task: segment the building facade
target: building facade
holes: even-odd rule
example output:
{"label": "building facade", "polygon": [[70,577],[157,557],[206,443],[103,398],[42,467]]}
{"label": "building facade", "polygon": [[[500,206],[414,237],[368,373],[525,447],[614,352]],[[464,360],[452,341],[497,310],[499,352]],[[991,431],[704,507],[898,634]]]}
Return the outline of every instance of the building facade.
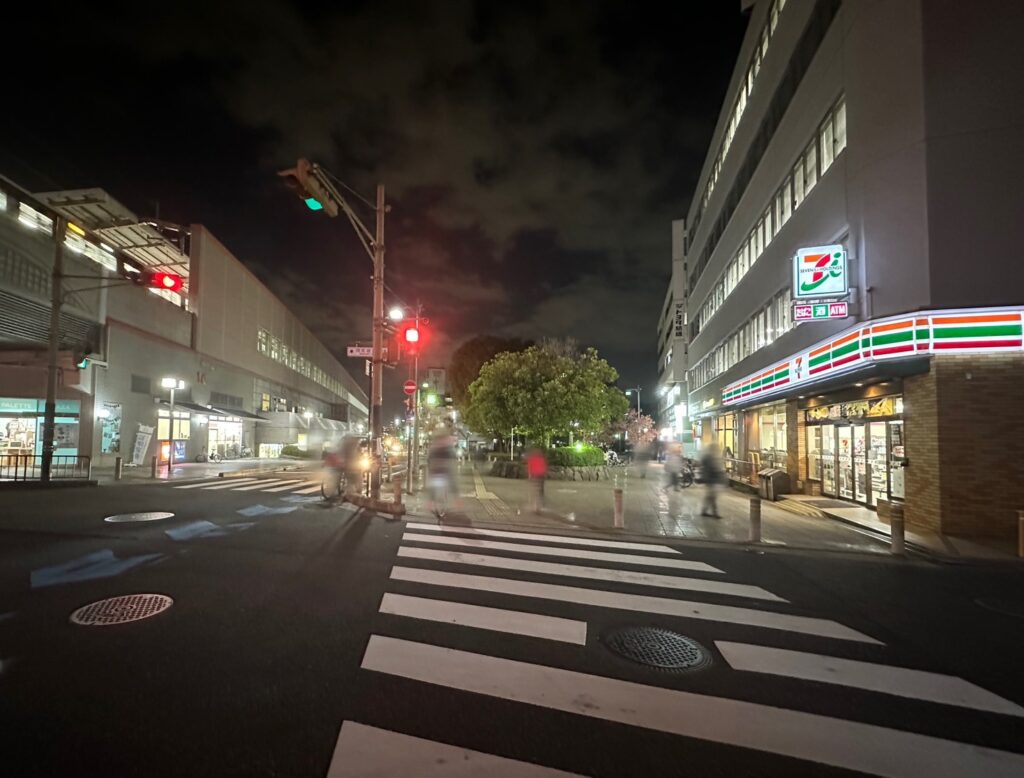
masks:
{"label": "building facade", "polygon": [[[41,457],[55,223],[59,216],[69,225],[61,245],[65,273],[58,380],[57,456],[104,466],[121,456],[126,463],[168,462],[173,447],[175,461],[199,461],[209,457],[278,456],[285,444],[314,449],[348,431],[366,429],[367,396],[329,351],[253,274],[201,225],[184,227],[138,218],[105,192],[95,189],[30,194],[6,180],[0,180],[0,295],[5,313],[0,320],[0,467],[17,456]],[[148,271],[175,273],[185,280],[180,292],[150,289],[130,281]],[[164,378],[180,380],[173,410]]]}
{"label": "building facade", "polygon": [[684,248],[686,236],[686,220],[677,220],[672,223],[672,275],[662,307],[657,336],[658,372],[656,420],[659,428],[659,438],[664,441],[676,441],[688,444],[692,443],[690,428],[686,386],[687,366],[687,333],[688,325],[685,301],[685,265]]}
{"label": "building facade", "polygon": [[1024,378],[1024,276],[1015,257],[1024,195],[1017,182],[1024,171],[1024,151],[1017,140],[1024,110],[1020,102],[1024,63],[1011,31],[1024,21],[1024,6],[986,3],[964,5],[916,0],[856,3],[838,0],[762,0],[748,4],[749,25],[687,219],[682,270],[688,339],[688,399],[696,438],[715,442],[749,467],[777,466],[788,473],[792,490],[857,503],[883,513],[899,503],[908,521],[947,533],[1010,538],[1024,497],[1018,464],[1024,421],[1013,387]]}

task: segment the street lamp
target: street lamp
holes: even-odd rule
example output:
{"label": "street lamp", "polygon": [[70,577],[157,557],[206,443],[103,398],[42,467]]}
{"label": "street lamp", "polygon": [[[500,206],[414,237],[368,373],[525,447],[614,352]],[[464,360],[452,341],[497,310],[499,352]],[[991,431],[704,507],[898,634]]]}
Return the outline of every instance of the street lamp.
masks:
{"label": "street lamp", "polygon": [[168,477],[170,478],[174,460],[174,435],[175,413],[175,391],[184,389],[186,385],[183,380],[172,377],[164,377],[161,381],[162,388],[169,390],[169,404],[170,408],[169,429]]}
{"label": "street lamp", "polygon": [[638,416],[640,413],[640,396],[642,387],[639,386],[626,389],[625,394],[628,397],[632,396],[633,392],[636,391],[637,405],[637,410]]}
{"label": "street lamp", "polygon": [[393,306],[389,311],[389,319],[396,322],[401,321],[404,317],[404,310],[398,306]]}

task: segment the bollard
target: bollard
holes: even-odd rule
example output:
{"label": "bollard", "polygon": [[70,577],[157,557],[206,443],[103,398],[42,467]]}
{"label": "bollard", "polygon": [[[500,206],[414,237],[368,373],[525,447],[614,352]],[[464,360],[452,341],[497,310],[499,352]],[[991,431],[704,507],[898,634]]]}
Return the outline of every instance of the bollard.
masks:
{"label": "bollard", "polygon": [[760,496],[756,495],[750,498],[749,505],[750,528],[749,533],[749,542],[754,543],[761,543],[761,500]]}
{"label": "bollard", "polygon": [[901,556],[905,554],[904,520],[903,505],[894,504],[891,509],[891,554]]}
{"label": "bollard", "polygon": [[402,504],[402,475],[395,475],[392,480],[394,499],[394,503],[398,505]]}
{"label": "bollard", "polygon": [[151,478],[157,478],[157,457],[158,456],[154,455],[151,460]]}
{"label": "bollard", "polygon": [[119,456],[115,459],[114,476],[114,480],[117,481],[122,479],[123,471],[123,457]]}
{"label": "bollard", "polygon": [[623,488],[616,488],[613,490],[614,498],[614,526],[617,528],[624,528],[623,492]]}

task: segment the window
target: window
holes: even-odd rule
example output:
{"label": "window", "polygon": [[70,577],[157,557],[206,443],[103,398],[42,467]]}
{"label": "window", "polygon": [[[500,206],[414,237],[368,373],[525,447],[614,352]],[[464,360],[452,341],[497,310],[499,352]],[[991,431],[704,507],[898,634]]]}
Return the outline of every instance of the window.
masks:
{"label": "window", "polygon": [[258,338],[257,349],[259,354],[267,354],[269,349],[268,342],[269,337],[267,331],[260,329],[258,331]]}
{"label": "window", "polygon": [[149,377],[145,377],[132,374],[131,377],[131,392],[143,394],[152,394],[151,384],[151,380]]}
{"label": "window", "polygon": [[835,145],[836,143],[835,154],[838,155],[846,146],[847,139],[846,128],[846,117],[845,100],[841,99],[836,108],[835,113]]}
{"label": "window", "polygon": [[[174,440],[188,440],[190,437],[190,413],[186,411],[181,411],[175,410],[174,415]],[[158,423],[157,436],[158,440],[169,440],[171,435],[170,422],[170,409],[162,408],[158,410]]]}
{"label": "window", "polygon": [[809,193],[817,182],[817,155],[816,142],[812,142],[808,147],[804,157],[805,195]]}
{"label": "window", "polygon": [[261,393],[260,404],[260,411],[271,411],[271,397],[269,393]]}
{"label": "window", "polygon": [[280,341],[275,337],[270,335],[269,342],[269,355],[272,360],[277,361],[279,358]]}
{"label": "window", "polygon": [[834,144],[835,139],[834,136],[833,117],[830,115],[821,128],[819,139],[821,152],[821,163],[822,171],[826,170],[831,164],[834,158],[835,153]]}
{"label": "window", "polygon": [[18,221],[23,226],[33,230],[39,230],[50,235],[53,235],[53,221],[41,212],[24,203],[19,203],[19,212]]}

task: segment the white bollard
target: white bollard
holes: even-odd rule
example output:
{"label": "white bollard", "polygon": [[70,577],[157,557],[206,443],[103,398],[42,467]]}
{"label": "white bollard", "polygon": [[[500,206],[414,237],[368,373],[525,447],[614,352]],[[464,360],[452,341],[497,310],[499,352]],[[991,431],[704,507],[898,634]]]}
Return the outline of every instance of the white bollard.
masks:
{"label": "white bollard", "polygon": [[397,505],[401,505],[402,501],[402,475],[395,475],[392,480],[394,495],[394,503]]}
{"label": "white bollard", "polygon": [[901,556],[905,554],[905,533],[903,507],[902,505],[893,505],[891,509],[891,554]]}
{"label": "white bollard", "polygon": [[624,528],[623,488],[616,488],[613,490],[614,500],[614,528]]}
{"label": "white bollard", "polygon": [[151,460],[151,478],[157,478],[157,457],[158,456],[154,455]]}
{"label": "white bollard", "polygon": [[760,496],[756,495],[750,498],[749,505],[750,525],[749,538],[749,542],[754,543],[760,543],[762,538],[761,525],[761,500]]}
{"label": "white bollard", "polygon": [[119,456],[115,458],[114,476],[114,480],[121,480],[123,473],[123,457]]}

